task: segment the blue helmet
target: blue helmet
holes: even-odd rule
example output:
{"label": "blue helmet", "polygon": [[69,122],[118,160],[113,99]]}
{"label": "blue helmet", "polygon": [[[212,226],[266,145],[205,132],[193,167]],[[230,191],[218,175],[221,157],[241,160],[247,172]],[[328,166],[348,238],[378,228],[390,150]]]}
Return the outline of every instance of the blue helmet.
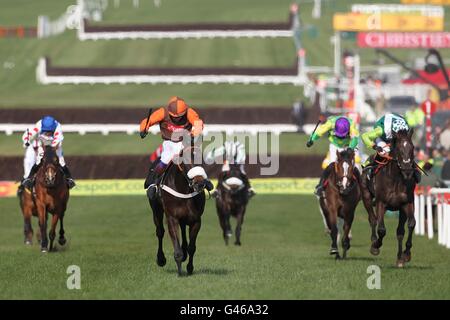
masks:
{"label": "blue helmet", "polygon": [[58,124],[56,120],[52,117],[50,116],[46,116],[42,118],[41,123],[41,132],[54,132],[56,129]]}

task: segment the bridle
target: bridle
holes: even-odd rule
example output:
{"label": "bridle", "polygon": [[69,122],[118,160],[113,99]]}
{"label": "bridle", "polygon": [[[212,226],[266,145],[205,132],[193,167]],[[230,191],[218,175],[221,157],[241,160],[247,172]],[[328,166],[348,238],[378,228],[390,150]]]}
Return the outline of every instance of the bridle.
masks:
{"label": "bridle", "polygon": [[[339,192],[339,193],[343,194],[347,194],[352,190],[353,190],[356,185],[356,183],[355,183],[357,179],[352,170],[352,175],[350,177],[349,175],[345,173],[345,168],[344,171],[344,176],[340,177],[338,173],[339,171],[339,166],[338,161],[334,161],[334,169],[336,177],[336,185]],[[353,157],[350,162],[352,163],[348,164],[349,161],[346,159],[342,160],[342,162],[347,164],[350,167],[348,169],[352,168],[353,171],[354,168],[354,157]],[[346,177],[349,181],[349,183],[348,187],[344,185],[344,180]]]}

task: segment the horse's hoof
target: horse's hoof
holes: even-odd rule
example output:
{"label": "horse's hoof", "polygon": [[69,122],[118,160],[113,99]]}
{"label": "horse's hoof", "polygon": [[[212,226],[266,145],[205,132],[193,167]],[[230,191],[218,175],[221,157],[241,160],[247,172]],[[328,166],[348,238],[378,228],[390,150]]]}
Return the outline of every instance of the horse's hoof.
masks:
{"label": "horse's hoof", "polygon": [[339,253],[338,249],[336,248],[331,248],[329,254],[332,255],[338,255]]}
{"label": "horse's hoof", "polygon": [[241,242],[235,242],[236,247],[237,246],[241,246]]}
{"label": "horse's hoof", "polygon": [[194,268],[193,265],[188,264],[187,267],[187,273],[188,275],[192,275],[193,273]]}
{"label": "horse's hoof", "polygon": [[41,253],[48,253],[48,249],[46,248],[41,248]]}
{"label": "horse's hoof", "polygon": [[402,256],[402,260],[403,258],[404,262],[410,262],[411,260],[411,254],[409,253],[410,254],[403,253]]}
{"label": "horse's hoof", "polygon": [[163,257],[158,257],[157,260],[157,265],[160,267],[162,267],[166,265],[166,259],[163,255]]}
{"label": "horse's hoof", "polygon": [[399,268],[403,268],[404,266],[405,261],[402,259],[398,259],[396,263],[396,266]]}
{"label": "horse's hoof", "polygon": [[380,249],[378,248],[376,248],[372,246],[370,249],[370,253],[375,256],[379,255],[380,251]]}
{"label": "horse's hoof", "polygon": [[32,241],[31,240],[27,240],[23,243],[27,246],[31,246],[32,245]]}
{"label": "horse's hoof", "polygon": [[64,246],[66,243],[67,242],[65,238],[60,238],[58,241],[58,243],[62,246]]}

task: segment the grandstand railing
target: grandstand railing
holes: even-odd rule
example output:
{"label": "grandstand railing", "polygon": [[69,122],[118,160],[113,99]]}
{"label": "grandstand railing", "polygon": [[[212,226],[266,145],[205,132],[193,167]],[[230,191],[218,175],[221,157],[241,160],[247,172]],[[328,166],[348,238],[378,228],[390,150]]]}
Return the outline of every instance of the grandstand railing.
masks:
{"label": "grandstand railing", "polygon": [[[204,134],[208,134],[210,132],[224,132],[228,134],[239,133],[245,133],[256,134],[264,132],[269,132],[274,134],[291,133],[302,131],[308,134],[312,133],[315,124],[307,124],[301,127],[292,124],[242,124],[238,125],[230,124],[206,124],[204,130]],[[81,135],[88,133],[100,133],[104,135],[107,135],[111,133],[118,133],[135,134],[139,132],[139,125],[131,124],[66,124],[62,126],[65,133],[77,133]],[[4,132],[7,136],[17,132],[23,133],[29,128],[34,126],[34,124],[0,124],[0,132]],[[156,134],[160,132],[160,131],[158,126],[154,126],[149,129],[149,133]]]}
{"label": "grandstand railing", "polygon": [[437,231],[438,243],[450,249],[450,188],[431,188],[425,189],[421,188],[417,188],[414,201],[415,203],[415,209],[414,214],[416,222],[415,234],[420,235],[427,235],[429,239],[434,239],[434,234],[433,207],[436,206]]}

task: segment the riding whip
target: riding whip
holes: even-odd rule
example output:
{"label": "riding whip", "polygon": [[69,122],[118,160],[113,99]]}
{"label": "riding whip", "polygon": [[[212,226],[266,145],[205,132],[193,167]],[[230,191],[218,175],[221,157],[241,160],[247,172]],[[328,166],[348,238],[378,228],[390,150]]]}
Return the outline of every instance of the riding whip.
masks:
{"label": "riding whip", "polygon": [[25,146],[28,147],[30,146],[29,139],[29,128],[27,128],[27,133]]}
{"label": "riding whip", "polygon": [[148,114],[145,127],[146,130],[144,132],[140,132],[140,135],[143,140],[147,135],[148,133],[147,131],[147,127],[150,117],[152,113],[152,108],[150,108]]}
{"label": "riding whip", "polygon": [[312,137],[316,131],[319,125],[320,123],[321,125],[321,120],[319,119],[314,129],[309,138],[308,142],[312,142]]}

